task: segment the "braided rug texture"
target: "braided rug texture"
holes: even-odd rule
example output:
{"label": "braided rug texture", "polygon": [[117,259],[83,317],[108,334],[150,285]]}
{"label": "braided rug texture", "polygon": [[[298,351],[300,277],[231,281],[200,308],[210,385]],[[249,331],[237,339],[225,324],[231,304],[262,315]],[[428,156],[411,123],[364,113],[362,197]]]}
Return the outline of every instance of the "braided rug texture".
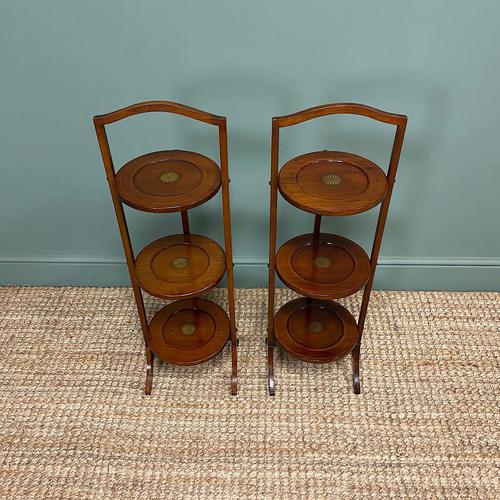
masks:
{"label": "braided rug texture", "polygon": [[[186,368],[155,362],[153,395],[143,395],[145,372],[143,341],[130,288],[40,288],[0,287],[0,497],[49,499],[120,498],[399,498],[500,498],[499,399],[500,293],[400,292],[373,292],[362,347],[362,395],[352,394],[350,357],[327,366],[301,363],[278,351],[275,356],[277,389],[275,398],[268,397],[265,342],[267,291],[262,289],[237,289],[237,309],[239,333],[239,396],[230,397],[230,345],[219,356],[205,364]],[[225,290],[216,289],[207,296],[225,307]],[[277,307],[296,296],[291,291],[277,291]],[[354,313],[359,307],[359,295],[340,301]],[[146,298],[150,315],[162,306],[160,299]]]}

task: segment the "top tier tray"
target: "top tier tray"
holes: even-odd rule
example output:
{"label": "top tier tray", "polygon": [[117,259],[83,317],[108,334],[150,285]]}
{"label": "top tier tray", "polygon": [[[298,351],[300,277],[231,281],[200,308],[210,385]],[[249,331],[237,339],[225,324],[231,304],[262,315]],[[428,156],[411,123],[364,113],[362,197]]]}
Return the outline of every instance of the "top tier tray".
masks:
{"label": "top tier tray", "polygon": [[190,209],[207,201],[217,193],[221,185],[220,169],[214,161],[203,155],[189,151],[174,150],[149,153],[129,161],[117,172],[115,180],[118,193],[122,201],[128,205],[140,210],[151,212],[173,212]]}
{"label": "top tier tray", "polygon": [[382,169],[368,159],[349,153],[334,151],[320,151],[305,154],[294,158],[286,163],[280,171],[278,179],[278,188],[285,199],[293,205],[301,209],[315,214],[326,215],[350,215],[360,213],[371,209],[382,201],[387,191],[387,178]]}

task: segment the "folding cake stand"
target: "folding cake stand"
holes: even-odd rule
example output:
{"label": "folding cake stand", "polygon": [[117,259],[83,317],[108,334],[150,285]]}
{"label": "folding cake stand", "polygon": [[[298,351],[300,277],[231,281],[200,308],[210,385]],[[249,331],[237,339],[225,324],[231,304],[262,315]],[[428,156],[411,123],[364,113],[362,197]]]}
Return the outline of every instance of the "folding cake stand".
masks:
{"label": "folding cake stand", "polygon": [[[355,395],[360,393],[360,345],[374,276],[392,191],[403,142],[407,120],[406,116],[384,112],[361,104],[344,104],[338,103],[311,108],[291,115],[272,118],[272,133],[269,260],[268,319],[268,388],[271,395],[275,395],[274,362],[273,353],[276,343],[295,358],[312,363],[329,363],[351,353],[353,366],[353,387]],[[295,125],[319,117],[334,114],[346,114],[359,115],[397,126],[387,174],[374,163],[360,156],[339,151],[321,151],[304,154],[288,161],[278,172],[279,156],[279,128]],[[380,203],[381,205],[370,259],[359,245],[341,236],[320,231],[322,216],[343,216],[357,214],[371,209]],[[315,215],[313,232],[295,237],[283,244],[276,254],[277,210],[277,190],[290,204]],[[287,303],[275,314],[275,272],[286,286],[304,296]],[[332,300],[351,295],[364,287],[358,323],[347,309]]]}
{"label": "folding cake stand", "polygon": [[[205,362],[220,353],[230,339],[232,360],[231,393],[237,394],[237,350],[230,214],[226,118],[172,102],[152,101],[132,105],[114,112],[94,117],[94,123],[114,206],[145,342],[146,360],[146,374],[145,393],[150,394],[152,389],[154,354],[165,362],[179,365],[193,365]],[[105,126],[131,116],[151,112],[166,112],[184,116],[219,127],[220,167],[210,158],[194,152],[174,150],[149,153],[132,160],[115,172],[106,133]],[[140,211],[159,213],[181,212],[183,233],[164,237],[149,244],[135,258],[126,221],[122,202]],[[204,203],[216,194],[222,186],[225,251],[214,241],[204,236],[191,234],[189,229],[188,210]],[[225,272],[227,276],[229,317],[221,307],[210,301],[197,297],[220,282]],[[148,322],[141,290],[154,296],[175,301],[165,306]]]}

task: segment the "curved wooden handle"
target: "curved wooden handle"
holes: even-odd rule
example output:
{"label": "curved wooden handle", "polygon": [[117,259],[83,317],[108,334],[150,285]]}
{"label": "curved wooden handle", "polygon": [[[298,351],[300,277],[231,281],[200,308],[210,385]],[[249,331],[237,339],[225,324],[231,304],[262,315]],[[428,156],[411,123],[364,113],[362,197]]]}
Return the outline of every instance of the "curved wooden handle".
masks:
{"label": "curved wooden handle", "polygon": [[366,105],[354,103],[332,103],[310,108],[288,115],[273,118],[273,125],[280,127],[286,127],[304,122],[322,116],[338,114],[347,114],[360,115],[368,117],[378,121],[395,125],[400,126],[407,123],[407,117],[404,115],[386,112]]}
{"label": "curved wooden handle", "polygon": [[152,112],[163,112],[172,113],[185,116],[203,122],[219,126],[223,125],[226,121],[225,117],[214,115],[192,107],[169,101],[147,101],[134,104],[106,114],[98,115],[94,116],[93,120],[95,125],[101,126],[113,123],[134,115]]}

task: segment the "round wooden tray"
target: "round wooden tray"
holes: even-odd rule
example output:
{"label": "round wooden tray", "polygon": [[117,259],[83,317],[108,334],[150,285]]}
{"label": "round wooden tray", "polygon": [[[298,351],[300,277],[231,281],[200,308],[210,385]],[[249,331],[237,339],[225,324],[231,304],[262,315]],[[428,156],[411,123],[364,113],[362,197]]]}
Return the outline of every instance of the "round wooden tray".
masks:
{"label": "round wooden tray", "polygon": [[219,306],[207,300],[197,299],[188,299],[171,303],[159,311],[150,322],[150,346],[153,352],[163,360],[169,363],[181,365],[193,365],[205,362],[218,354],[224,347],[230,335],[230,326],[228,318],[224,310]]}
{"label": "round wooden tray", "polygon": [[215,162],[209,158],[198,153],[176,150],[149,153],[134,159],[125,164],[117,173],[115,178],[117,190],[122,200],[127,204],[137,209],[152,212],[171,212],[190,209],[207,201],[217,193],[221,184],[220,170]]}
{"label": "round wooden tray", "polygon": [[387,187],[387,179],[383,170],[374,163],[362,157],[348,153],[333,151],[321,151],[301,155],[287,162],[280,171],[278,181],[278,186],[281,193],[286,200],[299,208],[312,213],[324,215],[350,215],[366,211],[370,209],[382,201],[386,193]]}
{"label": "round wooden tray", "polygon": [[191,297],[206,291],[216,285],[223,277],[225,270],[225,255],[223,250],[215,241],[203,236],[178,234],[165,237],[155,241],[146,246],[138,255],[135,266],[137,279],[141,287],[150,294],[162,298],[171,299]]}
{"label": "round wooden tray", "polygon": [[304,361],[315,363],[327,363],[347,355],[354,348],[358,338],[358,329],[355,320],[348,310],[339,304],[331,301],[315,300],[304,298],[299,298],[285,304],[278,312],[275,318],[275,331],[276,339],[283,348],[293,356]]}
{"label": "round wooden tray", "polygon": [[313,233],[296,236],[282,245],[278,251],[276,259],[276,270],[279,277],[287,286],[300,294],[319,299],[330,299],[344,297],[352,294],[362,288],[369,278],[371,268],[368,256],[360,246],[348,239],[329,233],[320,233],[316,238]]}

